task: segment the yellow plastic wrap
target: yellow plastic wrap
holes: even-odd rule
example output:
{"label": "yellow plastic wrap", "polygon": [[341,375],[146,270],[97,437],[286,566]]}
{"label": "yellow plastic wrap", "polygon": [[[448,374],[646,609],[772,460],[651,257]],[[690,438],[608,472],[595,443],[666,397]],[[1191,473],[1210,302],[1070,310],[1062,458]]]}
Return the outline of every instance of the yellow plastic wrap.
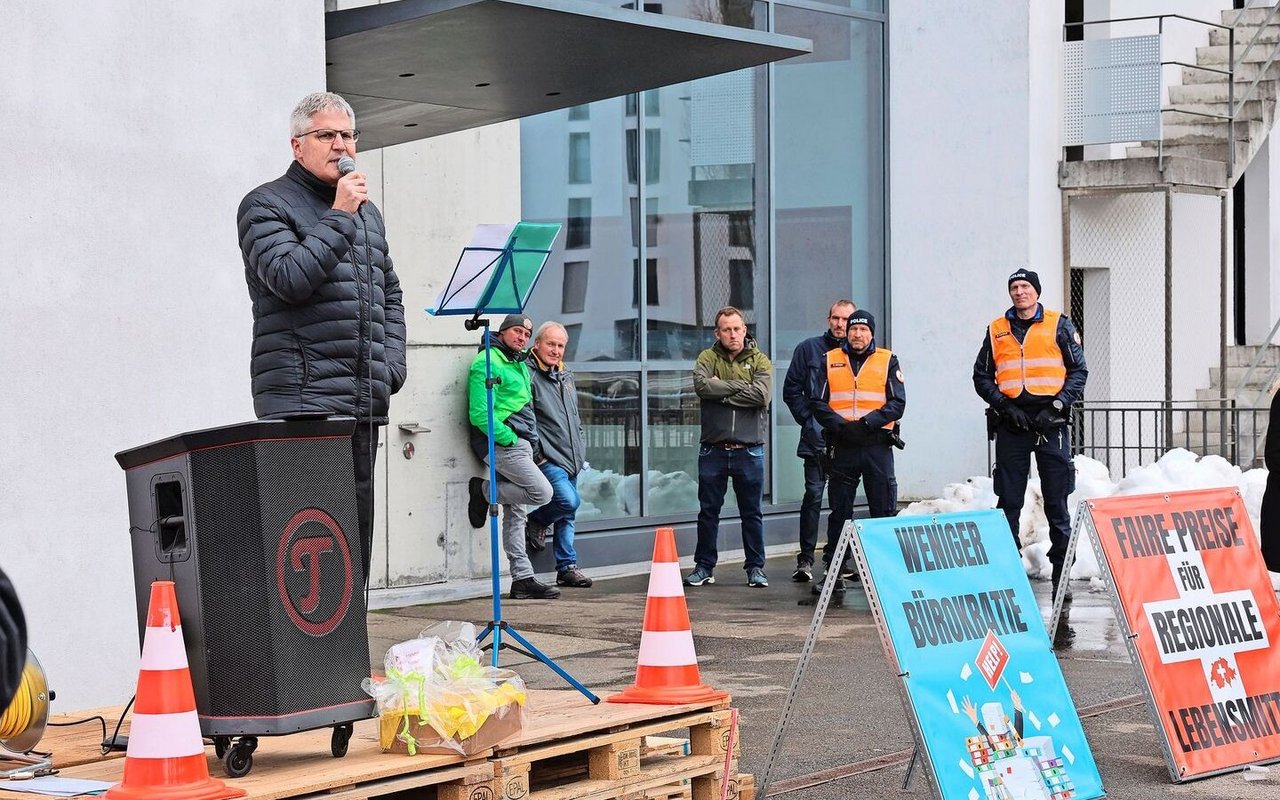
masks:
{"label": "yellow plastic wrap", "polygon": [[424,630],[417,639],[390,647],[385,660],[386,677],[383,681],[366,680],[364,688],[376,699],[380,714],[380,745],[383,752],[422,753],[454,753],[467,756],[486,750],[524,729],[527,694],[522,679],[513,671],[483,665],[481,652],[475,642],[475,627],[467,623],[443,623]]}

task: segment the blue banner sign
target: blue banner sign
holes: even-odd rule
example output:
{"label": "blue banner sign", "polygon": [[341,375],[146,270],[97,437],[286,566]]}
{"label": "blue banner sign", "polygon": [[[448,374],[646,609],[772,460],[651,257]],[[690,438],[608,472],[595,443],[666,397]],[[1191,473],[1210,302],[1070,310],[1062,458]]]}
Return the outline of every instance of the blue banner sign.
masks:
{"label": "blue banner sign", "polygon": [[902,676],[912,714],[943,800],[1085,800],[1106,795],[1074,705],[1056,659],[1003,512],[992,510],[941,515],[860,520],[855,523],[855,538],[867,571],[863,574],[876,616]]}

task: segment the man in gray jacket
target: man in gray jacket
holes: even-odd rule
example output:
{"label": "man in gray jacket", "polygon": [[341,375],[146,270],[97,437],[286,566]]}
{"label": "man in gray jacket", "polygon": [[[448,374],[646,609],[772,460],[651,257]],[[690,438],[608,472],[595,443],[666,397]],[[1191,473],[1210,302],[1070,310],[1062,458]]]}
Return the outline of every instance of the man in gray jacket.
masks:
{"label": "man in gray jacket", "polygon": [[574,544],[576,512],[581,502],[576,485],[577,476],[586,464],[584,435],[578,408],[577,391],[572,373],[565,368],[562,360],[568,340],[566,329],[559,322],[547,321],[538,328],[529,362],[533,393],[533,407],[538,433],[535,461],[553,489],[552,500],[528,514],[526,531],[528,546],[535,551],[543,551],[548,528],[552,531],[558,586],[586,588],[594,582],[579,569]]}
{"label": "man in gray jacket", "polygon": [[351,106],[337,94],[321,92],[303,98],[291,114],[291,145],[295,159],[284,175],[247,193],[238,208],[237,225],[254,322],[250,372],[255,412],[260,419],[337,415],[358,419],[352,442],[362,567],[367,583],[373,528],[373,468],[378,427],[386,424],[390,398],[406,380],[405,325],[400,285],[392,264],[380,210],[369,200],[366,176],[358,170],[343,175],[338,162],[354,156],[359,135]]}

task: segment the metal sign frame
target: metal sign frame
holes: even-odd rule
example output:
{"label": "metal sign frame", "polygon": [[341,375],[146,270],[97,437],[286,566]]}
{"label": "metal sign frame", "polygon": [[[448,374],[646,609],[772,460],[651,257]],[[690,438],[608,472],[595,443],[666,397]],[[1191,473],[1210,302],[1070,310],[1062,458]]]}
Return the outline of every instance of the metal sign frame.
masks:
{"label": "metal sign frame", "polygon": [[[925,669],[916,684],[908,684],[908,679],[913,677],[911,670],[905,667],[909,664],[929,664],[927,660],[900,657],[894,642],[901,646],[901,631],[896,640],[894,636],[898,615],[888,615],[883,596],[891,584],[880,585],[880,580],[888,580],[894,568],[882,563],[888,571],[881,575],[872,570],[863,536],[870,533],[884,534],[883,519],[858,520],[854,524],[854,535],[851,545],[854,558],[862,577],[862,583],[885,654],[898,679],[898,688],[915,746],[915,751],[903,785],[904,791],[911,777],[912,766],[917,758],[921,758],[930,773],[930,795],[938,800],[947,800],[939,775],[938,759],[948,750],[935,735],[932,739],[925,735],[926,720],[922,715],[925,706],[916,703],[917,697],[923,702],[930,701],[929,692],[935,677],[932,665]],[[1066,705],[1058,709],[1065,718],[1069,709],[1071,718],[1062,720],[1069,724],[1063,733],[1071,739],[1071,747],[1076,748],[1078,744],[1087,755],[1088,778],[1078,773],[1072,783],[1078,783],[1084,778],[1085,787],[1077,786],[1075,791],[1089,790],[1081,797],[1101,798],[1107,796],[1105,788],[1075,704],[1049,641],[1048,631],[1041,627],[1038,633],[1033,627],[1024,632],[1038,640],[1033,648],[1027,649],[1025,640],[1019,638],[1016,650],[1020,657],[1032,657],[1034,663],[1048,670],[1050,663],[1054,674],[1052,689],[1046,686],[1047,696],[1061,692],[1057,699]],[[971,521],[981,526],[979,530],[987,531],[986,525],[997,525],[1002,530],[1008,530],[1004,515],[995,510],[959,514],[921,515],[912,519],[934,525],[946,524],[957,518],[964,519],[974,517]],[[1036,615],[1022,617],[1032,626],[1045,624],[1037,602],[1023,594],[1024,608],[1029,598],[1036,607]],[[1072,756],[1064,741],[1062,745],[1065,758],[1073,764],[1075,769],[1083,769],[1082,765],[1075,762],[1084,755]],[[959,578],[950,591],[966,591],[957,587],[963,586],[967,578]],[[948,690],[947,694],[953,713],[959,713]],[[1040,724],[1032,714],[1032,722],[1039,731]],[[1050,725],[1056,729],[1060,722],[1050,720]],[[884,545],[877,540],[876,549],[881,550]],[[1029,594],[1029,586],[1018,591]],[[979,669],[975,674],[982,675],[982,665],[978,664]],[[967,680],[969,676],[961,674],[960,678]],[[1041,640],[1045,650],[1039,650]],[[931,714],[936,710],[931,708],[927,712]],[[940,733],[934,729],[930,735]],[[990,677],[983,675],[990,684]],[[1016,549],[1011,555],[1017,556]],[[933,728],[933,722],[927,726]],[[939,748],[935,753],[932,748]]]}
{"label": "metal sign frame", "polygon": [[[1129,624],[1111,565],[1103,548],[1092,515],[1094,501],[1081,500],[1078,510],[1078,520],[1085,519],[1084,523],[1076,528],[1086,531],[1100,568],[1100,574],[1111,602],[1113,612],[1119,625],[1133,666],[1141,683],[1153,725],[1159,735],[1163,752],[1172,782],[1183,783],[1241,771],[1245,766],[1280,763],[1280,757],[1228,766],[1214,771],[1184,776],[1179,771],[1172,745],[1168,737],[1149,676],[1137,647],[1138,634]],[[1170,493],[1159,493],[1166,502],[1171,502]],[[1234,488],[1235,497],[1243,499],[1239,489]]]}
{"label": "metal sign frame", "polygon": [[[908,725],[911,731],[915,749],[913,758],[922,760],[928,772],[930,793],[935,800],[943,800],[935,766],[918,722],[918,717],[914,703],[907,688],[906,679],[910,677],[909,672],[903,671],[894,649],[886,618],[873,577],[861,543],[861,519],[856,523],[846,523],[846,530],[851,527],[855,528],[857,533],[850,541],[854,560],[857,565],[872,616],[887,660],[896,675],[898,692],[906,713]],[[910,765],[903,789],[911,776]],[[931,521],[936,522],[936,516],[930,516]]]}

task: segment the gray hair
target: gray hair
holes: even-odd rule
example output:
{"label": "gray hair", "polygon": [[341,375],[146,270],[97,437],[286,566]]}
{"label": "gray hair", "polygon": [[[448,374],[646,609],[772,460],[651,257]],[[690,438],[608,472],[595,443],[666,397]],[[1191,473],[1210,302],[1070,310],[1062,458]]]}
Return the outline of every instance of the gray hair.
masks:
{"label": "gray hair", "polygon": [[546,321],[539,326],[534,337],[535,342],[541,340],[545,333],[553,329],[557,329],[567,337],[568,336],[566,328],[560,323],[555,321]]}
{"label": "gray hair", "polygon": [[307,132],[313,116],[323,111],[335,111],[343,113],[349,117],[351,126],[355,127],[355,114],[349,103],[340,95],[330,92],[317,92],[308,95],[301,100],[293,110],[290,119],[291,137],[298,137]]}

